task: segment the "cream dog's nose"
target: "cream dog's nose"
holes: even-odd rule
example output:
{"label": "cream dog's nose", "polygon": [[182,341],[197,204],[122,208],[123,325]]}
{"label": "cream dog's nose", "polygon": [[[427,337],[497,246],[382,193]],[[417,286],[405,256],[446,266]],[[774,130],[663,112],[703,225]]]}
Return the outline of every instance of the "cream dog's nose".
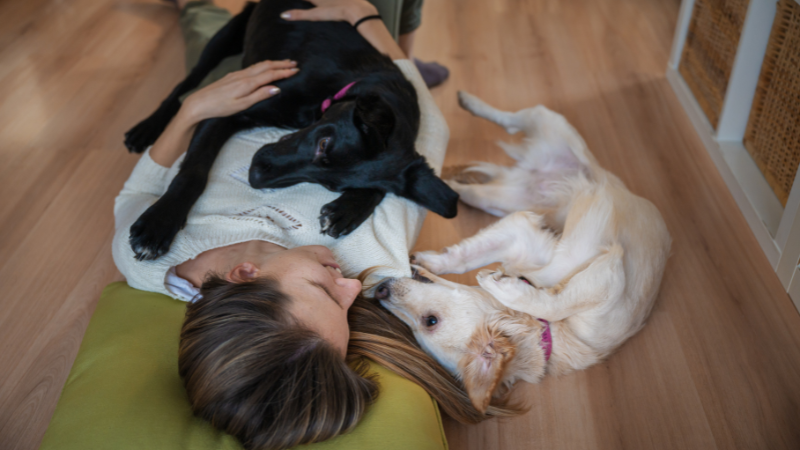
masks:
{"label": "cream dog's nose", "polygon": [[385,300],[389,298],[391,294],[390,286],[393,280],[394,279],[388,279],[380,284],[376,289],[374,295],[375,295],[375,299],[380,300]]}

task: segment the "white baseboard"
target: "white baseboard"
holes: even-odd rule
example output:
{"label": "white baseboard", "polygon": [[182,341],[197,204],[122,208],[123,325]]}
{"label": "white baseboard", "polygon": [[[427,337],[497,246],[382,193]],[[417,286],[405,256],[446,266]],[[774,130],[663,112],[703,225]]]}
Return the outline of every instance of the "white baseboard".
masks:
{"label": "white baseboard", "polygon": [[794,272],[793,276],[788,288],[788,293],[798,312],[800,312],[800,269],[796,268]]}
{"label": "white baseboard", "polygon": [[722,148],[715,138],[715,133],[702,110],[675,67],[669,66],[665,75],[700,137],[706,149],[730,191],[773,268],[776,268],[780,258],[780,251],[773,237],[777,230],[783,213],[783,208],[761,173],[740,143],[722,143]]}

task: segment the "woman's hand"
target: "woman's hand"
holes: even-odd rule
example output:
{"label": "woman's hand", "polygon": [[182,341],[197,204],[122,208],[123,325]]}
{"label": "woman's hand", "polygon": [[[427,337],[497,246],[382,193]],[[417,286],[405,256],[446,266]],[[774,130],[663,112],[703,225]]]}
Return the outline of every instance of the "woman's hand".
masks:
{"label": "woman's hand", "polygon": [[196,125],[206,119],[228,116],[244,110],[258,102],[279,94],[279,89],[269,83],[287,78],[297,73],[296,61],[265,61],[242,70],[230,73],[221,79],[197,91],[185,99],[178,113],[170,122],[150,150],[150,156],[155,163],[169,168],[188,147]]}
{"label": "woman's hand", "polygon": [[377,8],[365,0],[307,0],[317,7],[305,10],[290,10],[280,14],[283,19],[292,21],[296,20],[315,21],[345,21],[353,25],[359,20],[364,17],[377,14]]}
{"label": "woman's hand", "polygon": [[281,90],[270,83],[287,78],[297,73],[298,69],[295,61],[263,61],[242,70],[229,73],[219,80],[195,92],[185,99],[178,114],[182,116],[183,122],[192,125],[209,118],[229,116],[244,110],[258,102],[278,94]]}
{"label": "woman's hand", "polygon": [[[345,21],[354,26],[361,18],[377,14],[377,9],[365,0],[307,0],[317,7],[305,10],[288,10],[281,14],[282,18],[288,21]],[[369,20],[359,25],[357,30],[373,47],[393,60],[406,59],[407,55],[399,47],[381,20]]]}

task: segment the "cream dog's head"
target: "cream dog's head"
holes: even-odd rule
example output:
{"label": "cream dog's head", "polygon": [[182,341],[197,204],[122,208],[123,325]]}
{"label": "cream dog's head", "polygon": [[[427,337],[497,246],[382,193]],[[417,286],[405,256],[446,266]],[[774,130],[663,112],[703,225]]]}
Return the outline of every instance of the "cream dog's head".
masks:
{"label": "cream dog's head", "polygon": [[422,348],[462,381],[473,404],[479,411],[484,412],[494,396],[502,394],[518,379],[535,382],[544,375],[544,354],[538,343],[538,322],[532,317],[506,309],[482,288],[457,284],[436,276],[421,267],[414,266],[414,278],[387,279],[376,288],[375,296],[382,304],[411,328]]}

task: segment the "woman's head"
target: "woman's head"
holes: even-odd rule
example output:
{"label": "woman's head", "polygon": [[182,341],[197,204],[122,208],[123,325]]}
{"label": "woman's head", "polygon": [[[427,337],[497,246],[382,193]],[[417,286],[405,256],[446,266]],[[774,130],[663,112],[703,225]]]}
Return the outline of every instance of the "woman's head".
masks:
{"label": "woman's head", "polygon": [[[377,396],[377,385],[367,375],[364,364],[348,365],[339,348],[295,316],[297,299],[284,293],[284,283],[270,277],[259,277],[246,282],[232,282],[213,276],[201,288],[202,298],[188,306],[180,342],[179,369],[195,414],[211,422],[214,426],[235,436],[248,448],[266,449],[291,447],[299,444],[323,440],[348,431],[357,423],[368,405]],[[329,283],[320,275],[308,274],[312,283]],[[301,299],[307,288],[293,285],[292,291],[298,291]],[[298,255],[298,262],[310,256]]]}
{"label": "woman's head", "polygon": [[344,358],[349,338],[349,329],[347,319],[347,311],[361,290],[360,280],[344,278],[330,250],[323,246],[303,246],[277,252],[252,254],[244,258],[248,261],[235,265],[227,275],[226,280],[236,283],[249,282],[266,276],[280,281],[280,291],[293,301],[286,303],[286,310],[295,319],[307,328],[316,332],[336,348]]}
{"label": "woman's head", "polygon": [[[310,275],[296,279],[291,295],[286,292],[284,280],[261,276],[237,282],[211,276],[201,287],[202,298],[188,306],[180,341],[179,370],[195,414],[211,422],[214,426],[235,436],[249,449],[282,449],[305,443],[318,442],[348,431],[356,425],[378,392],[378,385],[368,373],[367,357],[423,387],[452,418],[464,423],[477,423],[489,417],[515,415],[522,411],[516,407],[505,408],[503,401],[481,413],[474,408],[462,385],[420,348],[407,326],[375,302],[359,296],[346,305],[351,331],[347,358],[343,358],[340,349],[296,315],[296,292],[308,292],[307,286],[327,282],[322,274],[328,271],[316,274],[322,281]],[[299,261],[313,261],[317,257],[297,255]],[[330,292],[334,300],[324,300],[333,304],[340,291]],[[310,301],[324,301],[312,295]],[[284,267],[289,268],[294,264],[286,261]],[[302,284],[310,279],[316,282]]]}

